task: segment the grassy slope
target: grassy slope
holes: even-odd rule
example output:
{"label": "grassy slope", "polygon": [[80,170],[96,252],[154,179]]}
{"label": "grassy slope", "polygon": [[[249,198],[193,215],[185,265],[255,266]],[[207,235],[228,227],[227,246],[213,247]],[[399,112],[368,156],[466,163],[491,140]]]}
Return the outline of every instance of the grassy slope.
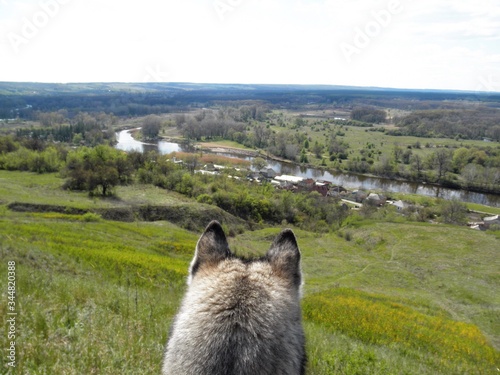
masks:
{"label": "grassy slope", "polygon": [[[296,231],[303,255],[303,265],[306,281],[303,305],[311,374],[408,374],[491,373],[500,362],[499,352],[487,342],[500,346],[498,250],[498,240],[495,236],[458,227],[413,223],[353,222],[342,238],[337,234],[320,235],[300,230]],[[20,316],[18,327],[18,374],[31,373],[72,374],[89,373],[112,374],[158,374],[169,325],[183,294],[185,275],[198,235],[165,222],[146,223],[88,222],[78,215],[13,213],[0,205],[0,280],[1,290],[0,313],[6,317],[6,261],[17,261],[17,299]],[[280,228],[267,228],[253,232],[246,232],[230,240],[232,248],[244,254],[264,253]],[[50,177],[33,175],[31,185],[50,183]],[[80,205],[103,204],[79,197],[72,202]],[[0,345],[6,347],[6,334],[0,336]],[[2,194],[3,204],[13,198]],[[0,363],[3,372],[6,359],[2,356]]]}
{"label": "grassy slope", "polygon": [[183,195],[157,188],[151,185],[118,186],[116,189],[116,194],[120,199],[106,199],[92,198],[85,192],[78,192],[59,189],[64,181],[56,173],[44,174],[40,175],[35,173],[28,172],[10,171],[0,170],[0,203],[8,203],[16,201],[28,203],[63,205],[70,207],[89,209],[96,208],[104,208],[144,204],[156,204],[160,205],[177,203],[181,202],[192,203],[192,201],[186,199]]}

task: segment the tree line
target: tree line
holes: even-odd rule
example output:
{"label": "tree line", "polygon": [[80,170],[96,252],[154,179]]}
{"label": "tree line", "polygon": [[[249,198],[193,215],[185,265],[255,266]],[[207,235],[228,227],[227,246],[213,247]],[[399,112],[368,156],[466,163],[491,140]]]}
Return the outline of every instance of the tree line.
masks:
{"label": "tree line", "polygon": [[[326,231],[339,228],[346,224],[353,212],[339,202],[338,198],[324,197],[316,192],[294,192],[276,189],[269,183],[258,185],[248,182],[244,178],[245,173],[227,167],[223,175],[207,175],[194,172],[199,164],[199,157],[196,153],[186,157],[183,164],[175,163],[170,155],[161,155],[156,152],[151,152],[146,154],[134,151],[127,153],[106,145],[87,147],[70,148],[62,144],[49,145],[37,150],[28,149],[22,143],[10,137],[0,137],[0,169],[30,171],[40,173],[58,172],[65,180],[62,188],[71,190],[86,191],[92,196],[112,196],[116,194],[116,187],[120,185],[139,184],[151,184],[163,189],[174,191],[194,199],[199,203],[215,205],[236,216],[253,223],[265,222],[272,224],[290,223],[314,231]],[[449,204],[445,202],[438,207],[409,211],[406,217],[416,220],[424,221],[437,215],[447,222],[457,221],[457,212],[464,214],[466,208],[453,202]],[[366,201],[359,214],[364,217],[392,216],[390,208],[378,209]],[[242,179],[234,179],[239,175]]]}
{"label": "tree line", "polygon": [[387,133],[391,135],[408,135],[422,137],[440,137],[462,139],[478,139],[489,138],[494,141],[500,141],[500,110],[495,108],[481,107],[470,109],[446,109],[424,110],[415,111],[405,116],[394,118],[395,124],[400,128]]}
{"label": "tree line", "polygon": [[33,142],[38,142],[43,141],[72,143],[76,145],[84,145],[93,146],[105,143],[112,144],[115,140],[115,133],[112,127],[117,123],[117,117],[103,113],[79,113],[70,119],[65,116],[66,111],[59,111],[55,112],[41,112],[37,113],[36,117],[42,127],[16,128],[16,137],[20,139],[29,139]]}
{"label": "tree line", "polygon": [[404,148],[398,145],[394,146],[390,154],[379,156],[375,146],[369,142],[361,152],[361,157],[350,158],[345,165],[346,170],[361,173],[372,173],[376,175],[391,178],[400,177],[408,180],[435,183],[454,188],[459,188],[467,190],[496,193],[500,193],[500,147],[482,147],[464,146],[455,148],[441,147],[433,147],[431,151],[423,154],[418,150],[422,147],[418,141],[415,145]]}

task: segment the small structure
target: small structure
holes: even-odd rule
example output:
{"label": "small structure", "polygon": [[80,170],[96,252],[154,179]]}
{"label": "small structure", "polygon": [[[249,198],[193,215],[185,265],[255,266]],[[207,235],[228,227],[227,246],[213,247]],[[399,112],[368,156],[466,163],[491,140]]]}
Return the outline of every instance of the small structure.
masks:
{"label": "small structure", "polygon": [[313,191],[316,191],[325,197],[328,195],[329,191],[329,187],[330,183],[328,182],[322,182],[316,181],[318,182],[315,182],[312,188]]}
{"label": "small structure", "polygon": [[331,185],[330,183],[328,191],[328,196],[337,197],[341,196],[342,195],[346,195],[344,194],[348,192],[347,191],[343,186],[335,185]]}
{"label": "small structure", "polygon": [[273,170],[275,169],[269,168],[264,168],[259,171],[260,175],[267,179],[272,179],[276,177],[277,175],[277,173]]}
{"label": "small structure", "polygon": [[370,193],[366,199],[374,204],[378,206],[384,205],[386,201],[386,198],[376,193]]}
{"label": "small structure", "polygon": [[311,178],[306,178],[308,179],[304,179],[298,183],[298,186],[305,190],[312,190],[313,187],[316,181],[315,180]]}
{"label": "small structure", "polygon": [[218,171],[212,170],[196,170],[193,172],[198,173],[205,175],[218,175],[219,173]]}
{"label": "small structure", "polygon": [[472,229],[480,230],[484,231],[486,230],[500,228],[500,219],[499,215],[493,215],[495,216],[484,217],[482,221],[473,221],[468,223],[467,225]]}
{"label": "small structure", "polygon": [[500,227],[500,219],[499,215],[496,215],[492,216],[483,218],[483,225],[486,230],[489,229],[491,229],[492,226],[495,226]]}
{"label": "small structure", "polygon": [[355,190],[351,192],[350,196],[347,196],[346,199],[354,201],[358,203],[361,203],[366,199],[367,195],[363,190]]}
{"label": "small structure", "polygon": [[261,177],[260,173],[256,172],[250,172],[247,176],[247,180],[255,182],[260,182]]}
{"label": "small structure", "polygon": [[302,177],[287,175],[279,175],[281,176],[276,176],[274,179],[280,182],[285,183],[289,183],[295,185],[296,185],[305,179]]}
{"label": "small structure", "polygon": [[209,171],[219,171],[226,168],[225,166],[219,165],[212,163],[208,163],[204,166],[204,170]]}
{"label": "small structure", "polygon": [[404,210],[408,205],[404,202],[401,200],[397,200],[399,201],[388,201],[389,204],[396,207],[397,210],[400,211]]}

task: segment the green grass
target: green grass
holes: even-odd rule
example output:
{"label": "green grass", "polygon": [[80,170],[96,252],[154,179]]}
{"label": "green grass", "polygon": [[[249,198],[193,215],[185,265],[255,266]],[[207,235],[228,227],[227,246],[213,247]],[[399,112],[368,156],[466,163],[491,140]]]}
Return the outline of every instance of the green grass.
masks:
{"label": "green grass", "polygon": [[[351,242],[332,233],[321,236],[296,229],[303,256],[305,279],[304,314],[311,374],[346,373],[410,374],[489,373],[500,358],[489,342],[497,342],[500,336],[497,313],[500,303],[497,291],[499,278],[495,266],[495,237],[459,228],[421,224],[367,223],[354,227]],[[19,314],[22,318],[18,336],[18,374],[27,373],[79,374],[158,373],[169,326],[183,294],[187,269],[198,235],[165,222],[149,223],[119,223],[102,220],[88,222],[75,219],[77,215],[12,213],[2,209],[0,254],[2,259],[16,261],[17,269]],[[264,253],[280,228],[267,228],[230,239],[231,246],[239,253],[258,254]],[[6,267],[2,265],[0,277],[6,281]],[[6,306],[3,298],[0,311],[5,317]]]}
{"label": "green grass", "polygon": [[494,207],[471,203],[466,203],[468,209],[471,210],[485,213],[493,215],[500,215],[500,207]]}
{"label": "green grass", "polygon": [[27,203],[62,205],[69,207],[86,209],[115,207],[146,204],[162,205],[189,201],[183,195],[172,192],[149,185],[142,185],[138,184],[127,186],[120,186],[116,187],[116,194],[117,198],[104,199],[89,197],[88,193],[67,190],[63,190],[64,179],[59,177],[58,173],[39,174],[28,172],[0,170],[0,203],[10,203],[15,201]]}
{"label": "green grass", "polygon": [[[320,144],[324,144],[327,140],[329,135],[329,129],[342,129],[343,135],[337,138],[349,144],[348,154],[348,158],[362,157],[361,151],[370,143],[374,145],[373,151],[375,151],[374,162],[377,163],[384,155],[391,158],[395,145],[405,150],[410,146],[413,154],[417,154],[423,158],[427,157],[431,153],[435,151],[435,146],[452,148],[469,146],[478,147],[498,147],[498,143],[488,143],[478,140],[458,140],[447,138],[426,138],[411,136],[398,136],[390,135],[377,131],[370,131],[369,128],[344,125],[340,127],[332,124],[326,124],[326,131],[323,124],[313,124],[317,121],[325,121],[322,119],[308,119],[308,125],[302,127],[298,130],[276,126],[270,126],[273,131],[280,132],[287,130],[293,133],[297,131],[311,139],[310,143],[311,147],[317,140]],[[322,158],[326,159],[327,166],[331,166],[332,163],[328,161],[328,155],[325,149],[323,157],[318,159],[311,153],[308,158],[309,163],[319,166],[322,162]],[[293,118],[304,111],[280,111],[285,113],[285,117],[288,119],[287,124],[294,125]],[[415,143],[420,143],[421,148],[414,148]],[[381,128],[386,125],[376,125],[375,128]],[[391,130],[391,125],[387,127]],[[426,147],[427,143],[431,147]]]}
{"label": "green grass", "polygon": [[[86,209],[96,205],[119,204],[165,198],[165,203],[174,196],[157,189],[143,187],[123,188],[117,201],[95,201],[85,196],[59,190],[60,179],[56,176],[0,171],[2,202],[0,206],[0,281],[1,290],[0,313],[7,317],[7,261],[16,261],[17,301],[19,316],[17,328],[17,368],[10,374],[158,374],[169,327],[184,292],[187,271],[199,233],[194,233],[167,222],[116,222],[104,220],[95,214],[73,215],[62,213],[16,213],[7,209],[6,204],[12,201],[73,205]],[[378,221],[373,220],[351,220],[340,232],[320,234],[294,228],[302,253],[302,266],[305,277],[303,311],[309,361],[308,374],[494,374],[500,365],[500,304],[498,262],[499,236],[462,227],[422,223]],[[270,227],[254,231],[247,231],[229,239],[231,247],[238,253],[248,255],[264,254],[281,228]],[[0,345],[5,349],[9,345],[5,331],[0,337]],[[0,362],[3,374],[7,369],[3,355]]]}
{"label": "green grass", "polygon": [[[0,220],[0,253],[4,263],[1,268],[2,286],[7,279],[6,261],[16,261],[17,299],[19,319],[17,343],[18,347],[18,366],[13,373],[66,374],[98,373],[103,374],[130,373],[158,373],[168,328],[183,292],[188,265],[196,239],[195,235],[166,222],[125,224],[105,221],[89,222],[75,221],[72,214],[68,218],[4,212]],[[6,317],[6,297],[3,293],[0,311]],[[2,372],[6,369],[3,355],[0,364]],[[1,344],[6,345],[6,335],[2,335]]]}
{"label": "green grass", "polygon": [[[395,352],[405,353],[409,364],[398,369],[398,373],[415,371],[416,364],[425,366],[425,370],[421,369],[420,373],[447,371],[451,373],[473,373],[479,368],[494,370],[496,362],[500,357],[494,348],[490,346],[482,333],[476,326],[461,322],[457,322],[442,316],[432,316],[421,313],[410,307],[394,302],[385,296],[375,295],[347,289],[334,289],[308,296],[303,301],[305,319],[315,324],[331,334],[341,333],[368,345],[387,347],[386,353],[393,356]],[[371,373],[374,371],[364,364],[364,373]],[[377,362],[373,353],[371,362]],[[390,367],[383,370],[389,371]]]}
{"label": "green grass", "polygon": [[224,147],[235,148],[245,150],[254,150],[237,142],[229,140],[224,140],[220,139],[222,140],[204,142],[200,142],[199,144],[202,148],[209,147],[207,148],[220,147]]}

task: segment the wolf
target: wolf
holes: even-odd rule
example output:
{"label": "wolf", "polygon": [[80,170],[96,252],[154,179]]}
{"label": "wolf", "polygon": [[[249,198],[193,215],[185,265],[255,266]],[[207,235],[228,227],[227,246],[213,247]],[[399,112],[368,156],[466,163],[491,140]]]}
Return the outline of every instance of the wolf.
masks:
{"label": "wolf", "polygon": [[194,257],[189,268],[188,286],[179,311],[174,319],[166,347],[162,369],[162,375],[286,375],[305,374],[306,363],[305,338],[301,318],[300,299],[302,283],[300,260],[301,256],[295,235],[291,229],[284,229],[275,239],[265,256],[254,259],[241,258],[232,253],[221,225],[216,221],[212,221],[198,240]]}

